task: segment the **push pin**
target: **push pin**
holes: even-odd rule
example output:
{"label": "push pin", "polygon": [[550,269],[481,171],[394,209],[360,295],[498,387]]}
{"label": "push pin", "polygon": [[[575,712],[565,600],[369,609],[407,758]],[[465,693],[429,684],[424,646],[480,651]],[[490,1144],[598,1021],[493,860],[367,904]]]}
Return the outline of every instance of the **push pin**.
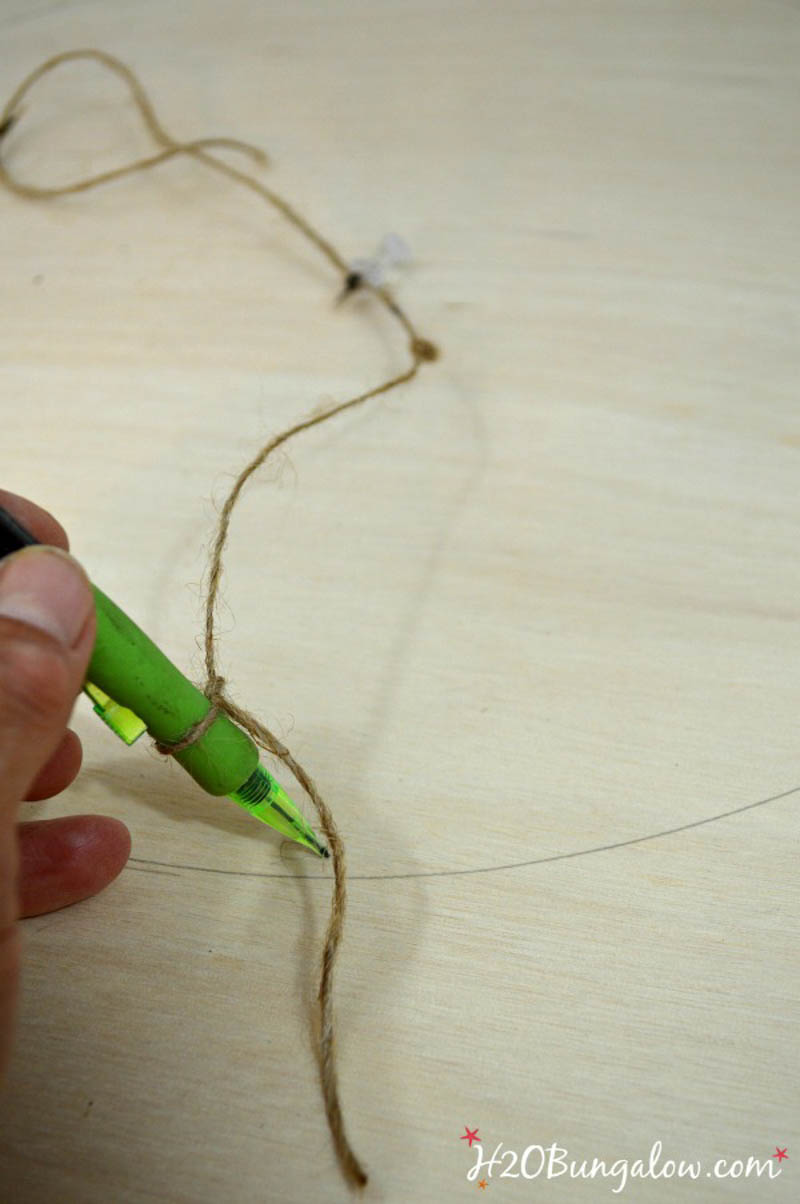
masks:
{"label": "push pin", "polygon": [[359,258],[351,261],[348,272],[345,278],[344,287],[337,301],[339,303],[364,285],[376,288],[384,284],[392,269],[410,263],[413,257],[408,244],[398,234],[388,233],[382,240],[375,254],[369,258]]}

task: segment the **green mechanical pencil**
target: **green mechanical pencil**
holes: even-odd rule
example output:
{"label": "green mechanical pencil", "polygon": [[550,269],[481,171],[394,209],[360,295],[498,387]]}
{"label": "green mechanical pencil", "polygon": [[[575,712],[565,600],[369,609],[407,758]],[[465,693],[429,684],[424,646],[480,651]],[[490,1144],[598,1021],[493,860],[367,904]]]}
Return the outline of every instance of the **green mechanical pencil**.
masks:
{"label": "green mechanical pencil", "polygon": [[[100,718],[129,746],[146,731],[163,746],[177,745],[208,713],[211,703],[180,671],[121,609],[93,584],[97,621],[97,636],[84,688]],[[203,789],[211,795],[229,797],[254,816],[323,858],[330,854],[286,792],[260,762],[258,748],[248,735],[221,712],[196,742],[171,754]],[[23,547],[39,542],[11,515],[0,506],[0,558]]]}

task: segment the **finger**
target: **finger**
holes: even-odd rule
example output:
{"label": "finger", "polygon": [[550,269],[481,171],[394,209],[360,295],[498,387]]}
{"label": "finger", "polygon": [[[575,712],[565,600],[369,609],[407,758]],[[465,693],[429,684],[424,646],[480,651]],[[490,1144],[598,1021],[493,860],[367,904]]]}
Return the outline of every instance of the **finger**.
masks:
{"label": "finger", "polygon": [[0,505],[7,510],[25,526],[36,539],[43,543],[68,550],[69,544],[67,535],[63,527],[50,513],[29,500],[7,491],[0,489]]}
{"label": "finger", "polygon": [[50,548],[31,547],[0,560],[0,931],[15,918],[16,821],[18,805],[63,738],[74,700],[82,685],[95,637],[94,603],[89,582],[79,565],[64,553]]}
{"label": "finger", "polygon": [[79,771],[82,760],[82,746],[79,738],[75,732],[68,730],[50,758],[37,775],[25,796],[26,801],[37,801],[49,798],[59,793],[72,783]]}
{"label": "finger", "polygon": [[80,565],[65,553],[49,547],[28,547],[0,561],[0,769],[0,827],[9,821],[9,806],[22,798],[63,737],[74,701],[82,685],[95,634],[94,606],[90,583]]}
{"label": "finger", "polygon": [[94,604],[90,584],[82,569],[65,553],[52,548],[30,547],[0,560],[0,1073],[6,1066],[19,980],[19,934],[15,922],[19,913],[17,881],[19,859],[16,830],[18,804],[63,737],[72,705],[84,679],[95,638]]}
{"label": "finger", "polygon": [[105,816],[82,815],[24,823],[19,826],[20,873],[19,886],[21,917],[30,917],[62,908],[96,894],[109,884],[122,870],[130,854],[131,842],[129,831],[121,821]]}

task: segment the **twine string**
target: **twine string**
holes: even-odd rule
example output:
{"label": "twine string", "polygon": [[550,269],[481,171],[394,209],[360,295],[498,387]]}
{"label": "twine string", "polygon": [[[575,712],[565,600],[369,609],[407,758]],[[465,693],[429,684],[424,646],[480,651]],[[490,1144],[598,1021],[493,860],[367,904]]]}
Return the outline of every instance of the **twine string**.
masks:
{"label": "twine string", "polygon": [[[155,745],[161,753],[171,756],[199,740],[222,711],[247,732],[261,749],[283,762],[313,803],[330,850],[334,877],[330,915],[323,943],[318,998],[319,1011],[318,1062],[325,1111],[338,1161],[348,1183],[362,1187],[368,1182],[366,1174],[347,1137],[339,1096],[333,1011],[334,970],[341,942],[346,908],[346,866],[344,846],[331,811],[308,772],[272,731],[225,693],[225,684],[216,667],[215,613],[223,570],[223,559],[233,511],[247,482],[279,447],[308,430],[413,380],[422,363],[437,359],[437,347],[418,333],[387,287],[359,280],[357,288],[371,292],[401,326],[408,338],[409,367],[372,388],[299,421],[269,440],[239,473],[222,506],[211,551],[205,607],[205,692],[210,704],[207,714],[176,741]],[[0,139],[4,140],[21,119],[21,102],[42,77],[68,62],[95,61],[125,82],[146,128],[161,150],[118,167],[59,186],[43,187],[22,182],[11,173],[4,156],[0,156],[0,183],[22,198],[41,200],[72,195],[157,166],[185,154],[255,194],[276,210],[325,256],[350,292],[353,287],[347,262],[334,247],[293,205],[253,176],[211,153],[223,149],[241,154],[260,167],[269,161],[262,149],[236,139],[215,136],[179,142],[164,129],[143,86],[131,69],[114,56],[95,49],[81,49],[57,54],[44,62],[24,79],[0,112]]]}

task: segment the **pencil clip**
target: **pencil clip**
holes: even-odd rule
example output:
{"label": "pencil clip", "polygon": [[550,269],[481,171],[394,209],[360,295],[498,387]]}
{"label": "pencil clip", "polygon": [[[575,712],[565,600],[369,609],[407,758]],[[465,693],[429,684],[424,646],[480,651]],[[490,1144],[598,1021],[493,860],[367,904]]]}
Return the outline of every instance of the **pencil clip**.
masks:
{"label": "pencil clip", "polygon": [[90,699],[94,705],[94,710],[110,729],[116,733],[127,745],[131,745],[147,730],[144,721],[127,708],[117,703],[91,682],[87,681],[84,686],[84,691]]}

